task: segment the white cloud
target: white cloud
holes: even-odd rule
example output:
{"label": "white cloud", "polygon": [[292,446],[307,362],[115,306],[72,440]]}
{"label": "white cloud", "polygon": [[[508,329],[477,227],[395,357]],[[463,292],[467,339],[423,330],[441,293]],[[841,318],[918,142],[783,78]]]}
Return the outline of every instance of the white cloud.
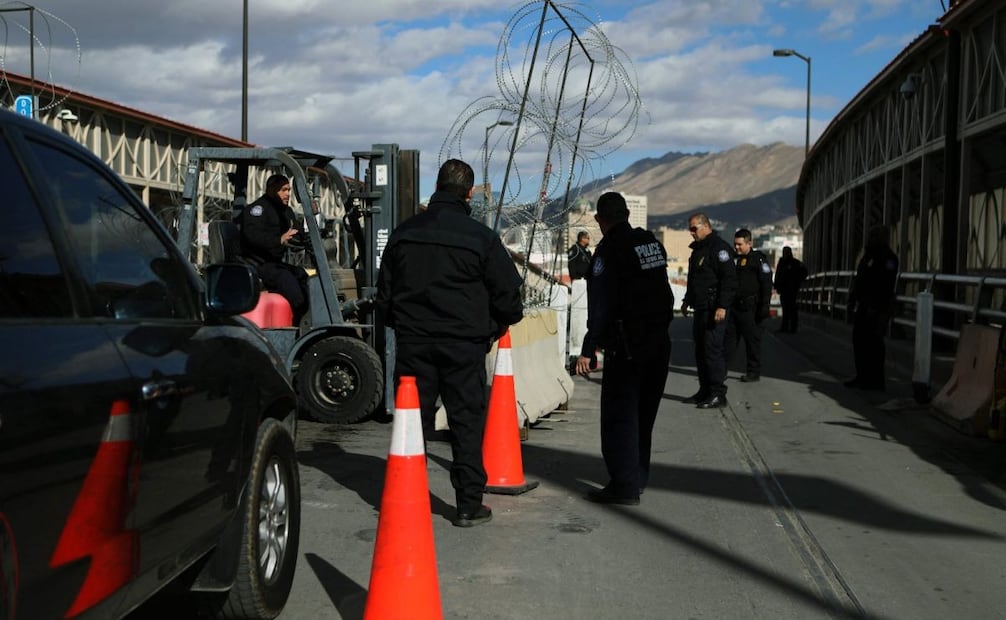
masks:
{"label": "white cloud", "polygon": [[[491,0],[372,0],[334,3],[329,0],[256,0],[250,3],[249,46],[249,136],[262,145],[287,145],[344,156],[384,141],[419,150],[427,177],[449,138],[451,152],[478,162],[486,127],[502,114],[515,119],[530,58],[517,44],[531,45],[542,4]],[[725,148],[741,143],[803,142],[805,91],[799,68],[771,64],[772,41],[813,53],[815,70],[829,55],[862,58],[897,53],[901,32],[913,30],[902,14],[921,10],[905,0],[808,0],[804,2],[755,0],[651,0],[630,4],[621,0],[595,0],[593,4],[558,1],[600,62],[593,88],[614,94],[612,105],[602,110],[606,95],[595,95],[587,129],[600,136],[626,124],[628,111],[616,112],[638,87],[642,105],[637,124],[624,128],[613,143],[597,147],[600,153],[632,136],[630,144],[591,166],[602,174],[638,158],[677,150]],[[36,51],[39,67],[52,60],[54,81],[94,96],[232,136],[239,135],[241,82],[241,2],[91,0],[63,3],[49,9],[77,30],[83,52],[81,71],[67,61],[77,49],[71,31],[52,20],[37,25],[46,27],[45,54]],[[546,117],[563,59],[561,54],[537,63],[531,110]],[[828,113],[854,95],[819,77],[814,94],[814,128],[826,125]],[[4,68],[26,74],[26,51],[13,33],[5,43]],[[588,19],[599,24],[627,73],[608,73],[598,31],[587,31]],[[540,169],[547,144],[535,137],[519,156],[524,171]],[[582,62],[569,77],[567,107],[574,110],[586,79]],[[560,25],[552,19],[542,49],[555,54],[567,39]],[[496,56],[498,43],[509,25],[515,40],[506,66]],[[858,28],[875,22],[888,25],[866,34]],[[512,91],[507,100],[499,93],[498,78]],[[542,88],[540,81],[547,72],[553,88]],[[536,124],[528,122],[521,131],[533,133]]]}

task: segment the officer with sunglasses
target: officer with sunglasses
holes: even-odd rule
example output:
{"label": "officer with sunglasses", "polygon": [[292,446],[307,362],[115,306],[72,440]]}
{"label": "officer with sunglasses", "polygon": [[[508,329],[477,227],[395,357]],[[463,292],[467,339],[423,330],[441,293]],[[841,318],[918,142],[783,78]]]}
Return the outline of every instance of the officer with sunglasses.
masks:
{"label": "officer with sunglasses", "polygon": [[687,316],[689,307],[694,309],[694,315],[692,333],[694,342],[699,391],[682,401],[702,409],[723,408],[727,404],[725,340],[728,310],[733,304],[738,286],[733,248],[711,228],[708,217],[702,213],[696,213],[689,218],[689,230],[694,240],[690,245],[692,252],[690,257],[686,292],[681,307],[682,316]]}

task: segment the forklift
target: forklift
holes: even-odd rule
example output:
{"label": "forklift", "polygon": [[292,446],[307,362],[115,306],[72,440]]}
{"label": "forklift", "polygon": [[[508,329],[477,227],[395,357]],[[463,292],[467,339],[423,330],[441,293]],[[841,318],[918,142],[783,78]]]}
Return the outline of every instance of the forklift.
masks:
{"label": "forklift", "polygon": [[[383,407],[393,407],[394,332],[378,324],[373,308],[380,258],[392,229],[418,211],[419,202],[419,151],[399,149],[397,144],[375,144],[370,151],[353,152],[354,176],[348,180],[332,163],[332,157],[284,147],[194,147],[189,150],[176,243],[188,257],[194,248],[201,176],[210,162],[234,169],[226,175],[234,197],[228,214],[206,223],[209,243],[206,261],[191,260],[200,269],[204,264],[241,262],[239,216],[247,204],[249,171],[286,174],[291,180],[294,212],[303,217],[304,241],[299,260],[309,273],[309,320],[300,325],[260,320],[277,313],[253,311],[245,316],[257,325],[284,359],[307,416],[326,423],[347,424],[368,419]],[[345,241],[337,256],[326,247],[324,232],[312,209],[321,177],[325,177],[346,209],[341,225],[336,227]],[[284,304],[286,299],[264,290],[259,304]]]}

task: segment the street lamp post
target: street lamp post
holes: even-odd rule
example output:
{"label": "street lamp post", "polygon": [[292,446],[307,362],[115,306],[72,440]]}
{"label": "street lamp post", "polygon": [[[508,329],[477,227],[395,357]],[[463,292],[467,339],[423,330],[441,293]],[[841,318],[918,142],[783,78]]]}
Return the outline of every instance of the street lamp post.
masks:
{"label": "street lamp post", "polygon": [[803,55],[792,49],[775,49],[772,56],[779,57],[796,56],[805,62],[807,66],[806,97],[806,118],[805,141],[805,159],[809,152],[810,113],[811,87],[811,58]]}
{"label": "street lamp post", "polygon": [[243,5],[243,22],[242,45],[242,80],[241,103],[241,140],[247,143],[248,135],[248,48],[249,44],[248,39],[248,0],[244,0]]}
{"label": "street lamp post", "polygon": [[483,206],[486,210],[487,215],[486,218],[488,222],[492,210],[490,206],[491,196],[488,183],[488,162],[489,158],[488,147],[489,138],[491,130],[497,126],[512,126],[513,122],[509,120],[501,120],[485,128],[485,137],[483,149],[484,150],[483,173]]}
{"label": "street lamp post", "polygon": [[35,59],[34,50],[35,44],[34,15],[35,7],[31,5],[26,5],[22,7],[8,8],[0,8],[0,13],[26,11],[29,13],[30,63],[30,82],[31,94],[32,118],[38,119],[37,101],[35,95]]}

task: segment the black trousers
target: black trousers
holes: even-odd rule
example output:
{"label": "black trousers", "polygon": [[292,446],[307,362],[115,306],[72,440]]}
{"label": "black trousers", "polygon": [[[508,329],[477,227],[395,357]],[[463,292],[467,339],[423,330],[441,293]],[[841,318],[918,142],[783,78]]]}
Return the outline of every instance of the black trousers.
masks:
{"label": "black trousers", "polygon": [[725,350],[728,361],[734,357],[740,340],[744,341],[746,358],[746,374],[760,376],[761,363],[760,354],[762,331],[762,327],[756,323],[754,310],[739,310],[735,308],[729,313],[728,322],[725,338]]}
{"label": "black trousers", "polygon": [[782,318],[780,327],[780,331],[787,332],[796,332],[798,327],[798,311],[797,296],[794,292],[793,294],[780,294],[780,302],[782,314]]}
{"label": "black trousers", "polygon": [[488,403],[485,365],[488,343],[452,342],[414,343],[398,341],[395,377],[416,376],[424,431],[428,438],[433,431],[438,395],[445,406],[450,431],[452,458],[450,477],[456,496],[456,505],[459,512],[471,513],[480,508],[487,477],[482,458],[482,444],[486,420]]}
{"label": "black trousers", "polygon": [[854,360],[856,371],[856,380],[865,387],[884,388],[885,384],[885,357],[886,353],[884,340],[887,324],[887,317],[871,308],[860,305],[855,312],[853,322],[853,344]]}
{"label": "black trousers", "polygon": [[725,384],[726,374],[725,339],[726,328],[731,313],[728,309],[726,320],[718,323],[714,321],[714,309],[696,309],[693,317],[692,334],[695,347],[696,366],[700,387],[699,392],[710,397],[726,395],[727,389]]}
{"label": "black trousers", "polygon": [[299,325],[300,319],[309,311],[308,284],[308,277],[306,271],[300,267],[280,262],[264,263],[257,266],[257,272],[267,290],[278,293],[288,300],[293,312],[294,326]]}
{"label": "black trousers", "polygon": [[671,347],[666,331],[661,334],[654,334],[645,350],[633,351],[632,359],[626,359],[625,353],[615,350],[605,350],[600,408],[601,450],[610,480],[609,487],[613,493],[623,496],[634,496],[648,484],[651,458],[652,432],[658,408],[664,393]]}

